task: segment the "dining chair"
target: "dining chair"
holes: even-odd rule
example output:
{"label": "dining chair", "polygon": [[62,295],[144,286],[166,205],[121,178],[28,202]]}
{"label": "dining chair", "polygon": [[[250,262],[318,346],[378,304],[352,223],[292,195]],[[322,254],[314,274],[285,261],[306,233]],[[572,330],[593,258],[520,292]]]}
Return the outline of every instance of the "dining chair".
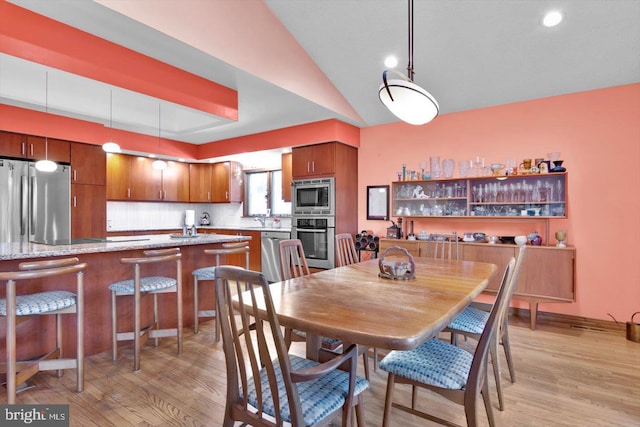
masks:
{"label": "dining chair", "polygon": [[[302,242],[298,239],[288,239],[279,241],[280,250],[281,273],[283,280],[288,280],[297,277],[305,276],[310,274]],[[292,342],[306,342],[306,332],[289,328],[285,328],[285,341],[289,349]],[[331,353],[339,351],[343,344],[340,340],[328,337],[321,337],[321,341],[322,349]],[[360,353],[362,353],[366,379],[370,378],[367,352],[365,347],[359,347]]]}
{"label": "dining chair", "polygon": [[433,258],[459,260],[459,240],[456,232],[455,231],[451,233],[431,233],[429,236],[426,247],[426,252],[424,256]]}
{"label": "dining chair", "polygon": [[[335,236],[335,250],[337,261],[337,267],[349,265],[359,262],[353,239],[350,233],[340,233]],[[369,379],[368,366],[368,353],[369,349],[363,346],[362,351],[365,356],[364,359],[365,376]],[[378,360],[378,348],[373,348],[374,368],[374,372],[377,372]]]}
{"label": "dining chair", "polygon": [[354,242],[351,234],[347,233],[340,233],[335,236],[336,255],[337,267],[353,264],[358,262],[358,257]]}
{"label": "dining chair", "polygon": [[[477,403],[478,393],[482,396],[490,426],[494,426],[495,422],[490,400],[488,384],[486,380],[489,348],[499,326],[498,320],[499,314],[511,296],[516,282],[511,280],[516,258],[512,257],[505,270],[499,292],[477,346],[473,354],[461,348],[436,338],[431,339],[415,349],[407,351],[392,350],[380,363],[380,368],[388,373],[387,388],[383,419],[383,427],[389,427],[392,406],[420,417],[443,424],[451,425],[451,422],[420,410],[416,406],[418,389],[423,388],[436,393],[454,402],[464,406],[468,426],[473,427],[477,426]],[[395,383],[412,385],[411,406],[392,401]]]}
{"label": "dining chair", "polygon": [[[288,425],[296,427],[328,425],[333,419],[341,416],[343,426],[349,426],[354,407],[359,426],[364,424],[363,401],[363,392],[369,385],[367,380],[356,375],[357,349],[355,345],[350,346],[345,352],[324,363],[320,363],[290,354],[284,339],[271,295],[268,281],[262,273],[242,269],[235,266],[219,266],[215,271],[219,313],[226,367],[227,392],[223,426],[231,427],[237,422],[254,426],[270,427]],[[264,319],[253,323],[249,319]]]}
{"label": "dining chair", "polygon": [[[121,281],[110,284],[112,312],[112,360],[117,361],[118,341],[134,341],[134,371],[140,370],[140,353],[143,340],[153,338],[157,347],[159,337],[177,336],[177,353],[181,355],[183,346],[182,315],[182,271],[181,254],[179,248],[145,250],[142,257],[128,258],[122,258],[120,262],[133,266],[134,278]],[[158,295],[165,293],[176,293],[176,328],[159,328]],[[133,330],[126,332],[118,332],[117,323],[117,298],[122,296],[133,296],[134,314]],[[147,268],[159,268],[159,264],[175,262],[175,278],[166,276],[141,276],[142,266],[150,266]],[[142,298],[144,294],[153,296],[153,318],[152,323],[143,327],[141,323],[141,308]]]}
{"label": "dining chair", "polygon": [[[21,262],[18,266],[19,271],[0,272],[0,281],[5,282],[5,298],[0,299],[0,315],[6,318],[5,322],[6,350],[5,363],[0,368],[6,375],[7,404],[15,404],[17,388],[40,371],[56,370],[59,378],[65,369],[76,368],[76,390],[81,393],[84,389],[84,317],[83,310],[84,302],[83,279],[87,264],[74,257],[53,260]],[[17,360],[17,342],[29,339],[44,339],[35,337],[36,331],[17,337],[16,327],[22,318],[39,315],[56,315],[56,344],[52,350],[35,359]],[[70,275],[75,275],[75,293],[67,290],[56,290],[17,294],[17,288],[24,288],[28,282],[36,284],[43,279],[55,276],[57,281],[70,280]],[[74,358],[66,357],[62,347],[63,332],[62,319],[63,314],[76,314],[76,353]]]}
{"label": "dining chair", "polygon": [[[501,383],[501,374],[498,347],[502,344],[509,371],[511,382],[515,384],[515,370],[510,348],[508,332],[508,325],[509,309],[511,301],[510,296],[500,313],[497,321],[499,329],[490,347],[490,351],[496,386],[500,411],[504,410],[504,405],[502,388]],[[442,332],[451,332],[451,344],[457,344],[457,335],[462,335],[471,338],[475,340],[479,340],[486,326],[489,316],[489,312],[470,306],[464,309]],[[512,280],[517,283],[527,246],[521,245],[518,252],[514,269],[512,275]]]}
{"label": "dining chair", "polygon": [[220,329],[217,321],[217,317],[215,307],[215,298],[213,302],[214,308],[206,310],[199,310],[199,284],[204,281],[214,281],[215,272],[215,268],[220,265],[221,256],[225,256],[237,254],[245,254],[245,268],[249,270],[250,256],[250,249],[247,242],[235,242],[222,244],[222,248],[216,249],[204,249],[204,255],[215,255],[215,266],[205,267],[194,270],[192,273],[194,277],[194,286],[193,290],[194,300],[194,334],[198,334],[199,330],[199,319],[204,317],[216,319],[215,330],[215,342],[219,342],[220,338]]}

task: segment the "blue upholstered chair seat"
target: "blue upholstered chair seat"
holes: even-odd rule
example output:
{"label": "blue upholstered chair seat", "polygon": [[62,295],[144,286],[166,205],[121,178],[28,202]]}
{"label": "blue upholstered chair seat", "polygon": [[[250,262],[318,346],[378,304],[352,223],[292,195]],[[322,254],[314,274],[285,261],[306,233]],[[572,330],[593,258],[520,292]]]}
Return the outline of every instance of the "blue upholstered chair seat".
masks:
{"label": "blue upholstered chair seat", "polygon": [[[328,414],[342,407],[348,394],[349,380],[349,375],[346,371],[336,370],[318,379],[296,384],[300,398],[304,420],[306,426],[312,425],[323,419]],[[278,394],[280,398],[280,413],[284,421],[290,422],[291,420],[289,404],[286,397],[286,393],[279,364],[275,363],[275,371],[278,382]],[[291,370],[297,370],[314,367],[319,363],[290,354]],[[275,409],[273,405],[271,389],[267,388],[263,392],[264,412],[275,417]],[[256,408],[258,403],[254,382],[250,381],[248,387],[248,402]],[[357,376],[354,395],[355,397],[368,387],[368,380]],[[266,369],[261,369],[260,374],[262,384],[268,384]]]}
{"label": "blue upholstered chair seat", "polygon": [[[177,285],[176,279],[160,276],[152,276],[150,277],[142,277],[140,283],[140,292],[151,292],[169,288]],[[117,292],[121,294],[134,294],[134,280],[132,279],[122,281],[113,283],[109,285],[109,290]]]}
{"label": "blue upholstered chair seat", "polygon": [[391,351],[380,363],[380,368],[389,373],[426,384],[443,388],[459,390],[465,388],[473,358],[472,354],[460,348],[434,338],[413,350],[407,351]]}
{"label": "blue upholstered chair seat", "polygon": [[471,307],[466,307],[448,326],[449,329],[454,329],[460,331],[479,335],[482,333],[489,317],[489,312],[488,312]]}
{"label": "blue upholstered chair seat", "polygon": [[[42,314],[59,310],[76,305],[76,294],[66,291],[50,291],[27,295],[20,295],[16,296],[16,315],[21,316],[38,314]],[[0,299],[0,316],[7,316],[6,299]]]}
{"label": "blue upholstered chair seat", "polygon": [[211,266],[213,267],[205,267],[194,270],[192,273],[198,280],[214,280],[215,278],[215,266]]}

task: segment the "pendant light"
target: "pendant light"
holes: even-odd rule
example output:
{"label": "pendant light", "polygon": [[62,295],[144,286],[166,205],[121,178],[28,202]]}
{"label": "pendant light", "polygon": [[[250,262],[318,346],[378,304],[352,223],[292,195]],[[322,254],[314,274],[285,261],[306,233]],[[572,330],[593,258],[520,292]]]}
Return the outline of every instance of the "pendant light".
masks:
{"label": "pendant light", "polygon": [[[45,160],[40,160],[35,163],[35,167],[38,171],[45,172],[52,172],[57,170],[58,165],[54,162],[48,159],[48,139],[47,135],[48,131],[48,126],[45,126]],[[45,125],[48,125],[48,70],[45,74],[45,111],[46,115],[45,119],[46,121]]]}
{"label": "pendant light", "polygon": [[[158,113],[158,151],[160,154],[161,150],[161,104],[159,104]],[[155,169],[159,170],[163,170],[167,167],[167,163],[164,160],[158,159],[154,161],[153,160],[152,167]]]}
{"label": "pendant light", "polygon": [[[379,98],[384,105],[397,117],[401,120],[410,124],[417,125],[426,124],[435,118],[439,112],[439,106],[435,98],[425,90],[413,82],[414,73],[413,62],[413,0],[408,0],[408,25],[409,29],[408,46],[408,54],[409,58],[406,77],[401,73],[391,70],[385,70],[383,73],[383,83],[379,89]],[[387,78],[388,73],[392,73],[398,76],[398,78]]]}
{"label": "pendant light", "polygon": [[110,123],[109,121],[110,127],[110,140],[102,145],[103,150],[108,153],[120,153],[121,149],[119,145],[115,142],[113,142],[113,126],[112,121],[113,117],[112,112],[113,108],[112,89],[110,92]]}

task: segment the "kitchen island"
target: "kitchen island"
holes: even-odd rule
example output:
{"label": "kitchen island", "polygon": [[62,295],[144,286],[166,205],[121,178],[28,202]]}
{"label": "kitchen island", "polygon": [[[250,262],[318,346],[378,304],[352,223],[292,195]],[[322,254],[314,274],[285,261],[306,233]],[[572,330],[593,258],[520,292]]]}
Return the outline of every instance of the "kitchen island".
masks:
{"label": "kitchen island", "polygon": [[[214,265],[215,259],[202,253],[206,249],[221,248],[223,243],[249,241],[252,237],[220,234],[201,234],[195,237],[176,237],[167,234],[109,237],[106,241],[64,245],[47,245],[31,243],[0,243],[0,271],[16,271],[22,261],[75,257],[88,264],[84,277],[85,339],[85,352],[87,356],[111,349],[111,308],[109,284],[118,281],[133,278],[133,268],[120,262],[121,258],[140,257],[145,250],[152,249],[179,247],[182,253],[183,321],[185,328],[193,324],[193,284],[192,271],[198,268]],[[52,342],[43,340],[55,337],[55,319],[51,316],[35,316],[17,326],[17,334],[19,339],[18,358],[24,358],[38,355],[52,346]],[[18,294],[53,289],[75,291],[75,283],[71,280],[63,284],[54,278],[36,281],[18,287]],[[160,321],[162,327],[175,327],[176,319],[174,296],[168,294],[159,299]],[[119,324],[124,331],[132,322],[133,303],[128,299],[122,297],[118,307]],[[142,268],[142,275],[175,275],[175,266],[157,266]],[[75,334],[64,334],[64,354],[75,353]],[[150,322],[151,298],[144,298],[143,303],[143,323]],[[209,299],[213,302],[212,289],[202,285],[200,292],[201,301]],[[63,327],[67,330],[75,330],[75,321],[72,316],[63,316]],[[0,330],[0,352],[4,358],[5,344],[5,332]],[[0,296],[5,297],[5,286],[4,282],[0,288]],[[36,333],[39,329],[46,333]]]}

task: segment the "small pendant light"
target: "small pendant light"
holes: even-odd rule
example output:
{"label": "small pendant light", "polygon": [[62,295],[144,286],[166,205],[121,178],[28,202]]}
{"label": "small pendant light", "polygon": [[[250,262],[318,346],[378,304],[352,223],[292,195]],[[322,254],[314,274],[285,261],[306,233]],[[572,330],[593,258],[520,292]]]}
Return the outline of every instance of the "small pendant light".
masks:
{"label": "small pendant light", "polygon": [[[46,134],[48,133],[48,126],[45,126],[45,159],[36,162],[35,167],[38,171],[45,172],[52,172],[57,170],[58,165],[54,162],[48,159],[48,138]],[[45,111],[46,115],[45,119],[46,121],[45,125],[48,125],[48,70],[45,74],[46,78],[45,87]]]}
{"label": "small pendant light", "polygon": [[[162,152],[161,151],[161,104],[159,104],[158,113],[158,153]],[[167,163],[164,160],[158,159],[154,161],[153,160],[152,167],[155,169],[159,170],[163,170],[167,167]]]}
{"label": "small pendant light", "polygon": [[113,142],[113,126],[112,121],[113,117],[112,113],[113,109],[113,104],[112,89],[110,92],[110,139],[108,142],[104,143],[102,147],[105,152],[110,153],[120,153],[121,149],[119,145],[115,142]]}

